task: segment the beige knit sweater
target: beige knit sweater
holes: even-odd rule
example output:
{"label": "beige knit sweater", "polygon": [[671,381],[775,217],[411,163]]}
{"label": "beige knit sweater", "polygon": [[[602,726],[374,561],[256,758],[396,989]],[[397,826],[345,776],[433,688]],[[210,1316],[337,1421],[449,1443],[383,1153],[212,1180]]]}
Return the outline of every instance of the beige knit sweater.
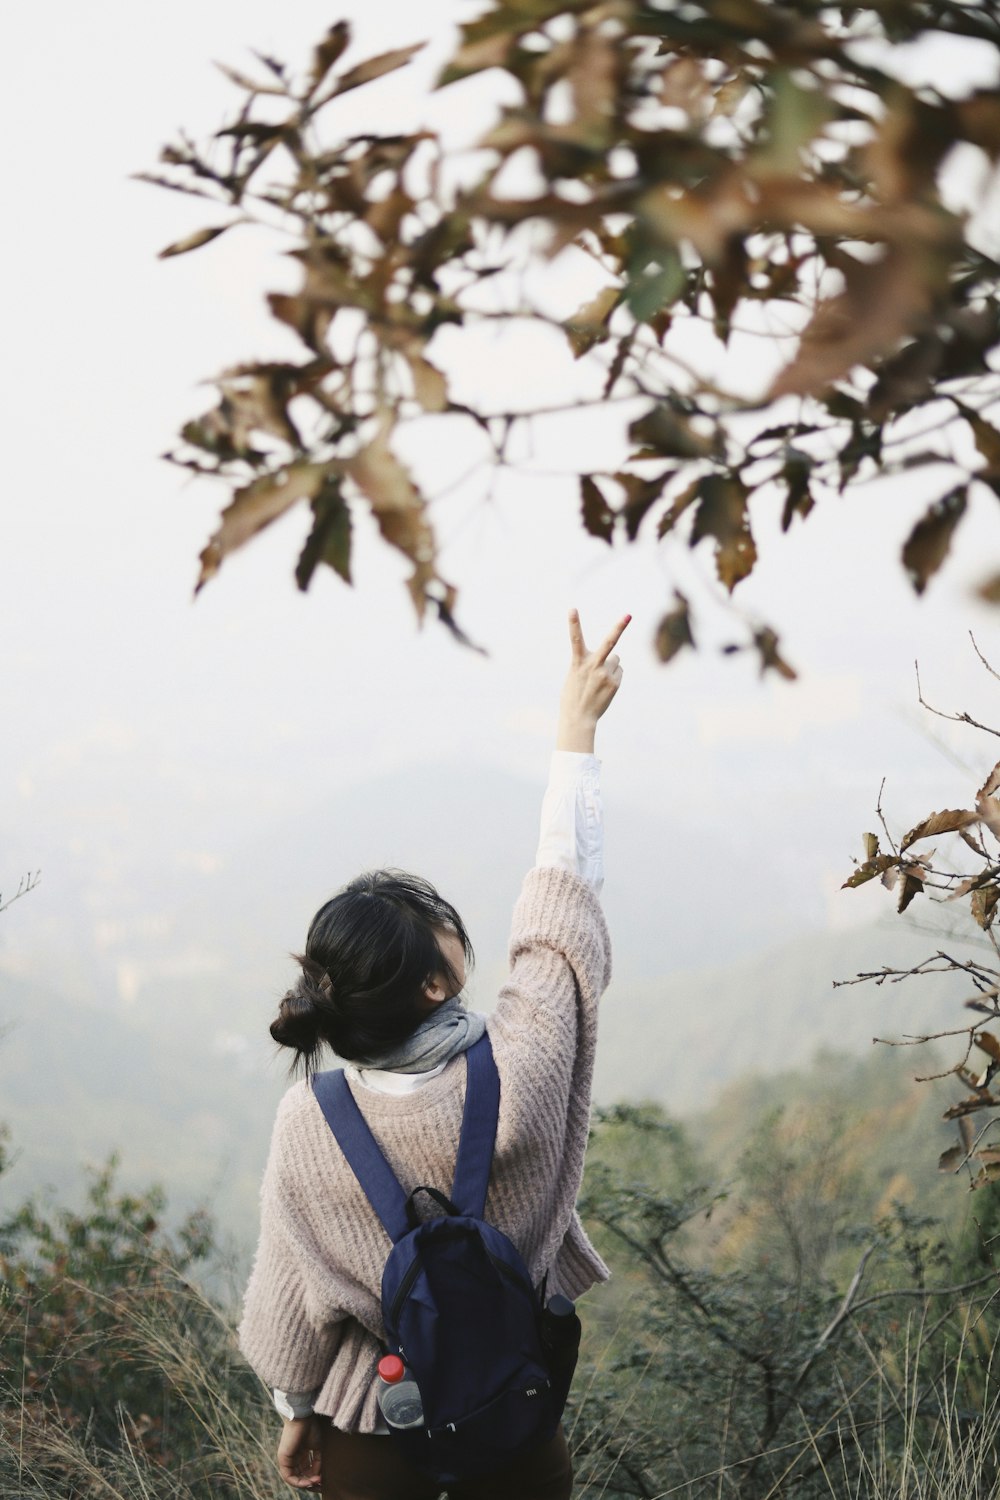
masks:
{"label": "beige knit sweater", "polygon": [[[501,1083],[500,1115],[486,1216],[515,1242],[536,1284],[548,1273],[547,1290],[575,1298],[609,1273],[585,1234],[574,1207],[584,1166],[597,1026],[597,1003],[610,978],[610,946],[598,898],[588,883],[560,869],[536,868],[527,876],[513,916],[510,951],[511,973],[487,1024]],[[373,1432],[378,1422],[374,1375],[381,1348],[380,1284],[390,1243],[332,1135],[307,1082],[291,1087],[279,1107],[261,1193],[261,1232],[238,1335],[244,1355],[266,1384],[286,1390],[320,1389],[314,1407],[345,1431]],[[404,1189],[430,1184],[450,1193],[465,1093],[466,1062],[461,1055],[419,1090],[398,1096],[356,1088],[356,1100]]]}

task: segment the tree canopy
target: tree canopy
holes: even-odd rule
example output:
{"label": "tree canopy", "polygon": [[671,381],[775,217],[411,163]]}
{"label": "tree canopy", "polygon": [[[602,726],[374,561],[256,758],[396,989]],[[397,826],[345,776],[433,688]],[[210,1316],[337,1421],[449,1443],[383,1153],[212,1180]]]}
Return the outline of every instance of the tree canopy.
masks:
{"label": "tree canopy", "polygon": [[[351,581],[352,509],[369,506],[385,542],[406,554],[417,615],[431,607],[457,634],[455,585],[440,574],[432,498],[393,448],[404,423],[462,417],[482,436],[482,470],[511,465],[511,433],[553,409],[498,410],[455,400],[444,364],[462,359],[462,336],[488,322],[546,325],[563,341],[590,394],[571,399],[580,410],[621,400],[625,414],[618,468],[577,474],[583,527],[606,544],[652,534],[665,546],[712,549],[719,585],[731,595],[757,562],[760,506],[777,507],[785,530],[847,486],[926,467],[937,476],[938,495],[902,543],[901,564],[918,594],[941,566],[976,487],[1000,494],[1000,433],[986,412],[999,395],[990,357],[1000,340],[999,265],[942,190],[951,162],[963,152],[984,176],[1000,156],[1000,91],[908,86],[894,64],[898,48],[946,33],[998,47],[1000,23],[992,6],[949,0],[828,5],[819,0],[671,0],[496,0],[465,26],[436,83],[440,89],[492,69],[515,83],[518,97],[464,150],[447,149],[431,130],[340,137],[328,126],[330,105],[409,63],[415,45],[352,61],[348,23],[331,26],[303,72],[258,54],[253,75],[223,68],[241,98],[232,120],[201,145],[183,136],[144,179],[206,198],[229,213],[163,250],[164,257],[197,250],[236,225],[282,225],[302,270],[298,291],[268,295],[272,316],[298,336],[302,359],[237,363],[217,376],[218,404],[185,424],[173,461],[227,482],[232,494],[200,559],[199,589],[233,552],[294,506],[311,506],[313,525],[295,570],[304,590],[321,563]],[[776,373],[751,395],[698,367],[690,338],[696,326],[724,353],[741,329],[773,341],[779,314],[787,352]],[[589,257],[596,289],[583,306],[556,315],[526,288],[524,266],[559,257]],[[662,660],[695,643],[697,610],[677,592],[656,634]],[[748,617],[748,640],[765,666],[791,676],[770,626]],[[1000,571],[982,580],[983,597],[1000,600]],[[440,331],[449,330],[449,362],[439,358]]]}

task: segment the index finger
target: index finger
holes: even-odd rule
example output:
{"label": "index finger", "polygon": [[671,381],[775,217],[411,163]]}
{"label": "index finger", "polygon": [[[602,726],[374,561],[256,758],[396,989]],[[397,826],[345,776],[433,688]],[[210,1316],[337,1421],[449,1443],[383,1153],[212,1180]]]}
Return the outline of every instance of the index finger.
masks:
{"label": "index finger", "polygon": [[613,650],[632,618],[631,614],[625,614],[615,626],[595,653],[595,660],[599,663],[603,663]]}
{"label": "index finger", "polygon": [[586,656],[586,651],[579,614],[576,609],[571,609],[569,615],[569,631],[573,660],[580,661]]}

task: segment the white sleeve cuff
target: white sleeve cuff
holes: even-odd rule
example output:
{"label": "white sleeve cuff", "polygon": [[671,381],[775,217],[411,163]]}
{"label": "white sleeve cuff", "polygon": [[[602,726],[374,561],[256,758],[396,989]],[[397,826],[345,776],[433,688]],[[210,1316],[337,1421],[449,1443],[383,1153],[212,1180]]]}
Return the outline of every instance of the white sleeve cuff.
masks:
{"label": "white sleeve cuff", "polygon": [[302,1419],[313,1414],[315,1398],[318,1394],[318,1388],[305,1392],[285,1392],[276,1388],[273,1392],[274,1404],[279,1414],[286,1420]]}

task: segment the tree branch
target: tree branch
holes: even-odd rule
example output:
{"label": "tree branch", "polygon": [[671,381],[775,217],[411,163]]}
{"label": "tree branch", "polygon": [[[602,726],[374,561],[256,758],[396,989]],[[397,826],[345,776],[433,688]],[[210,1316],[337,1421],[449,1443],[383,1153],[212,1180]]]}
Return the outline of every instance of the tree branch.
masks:
{"label": "tree branch", "polygon": [[17,901],[34,889],[40,882],[41,874],[39,870],[34,872],[30,872],[22,878],[14,895],[4,901],[0,895],[0,913],[6,910]]}

